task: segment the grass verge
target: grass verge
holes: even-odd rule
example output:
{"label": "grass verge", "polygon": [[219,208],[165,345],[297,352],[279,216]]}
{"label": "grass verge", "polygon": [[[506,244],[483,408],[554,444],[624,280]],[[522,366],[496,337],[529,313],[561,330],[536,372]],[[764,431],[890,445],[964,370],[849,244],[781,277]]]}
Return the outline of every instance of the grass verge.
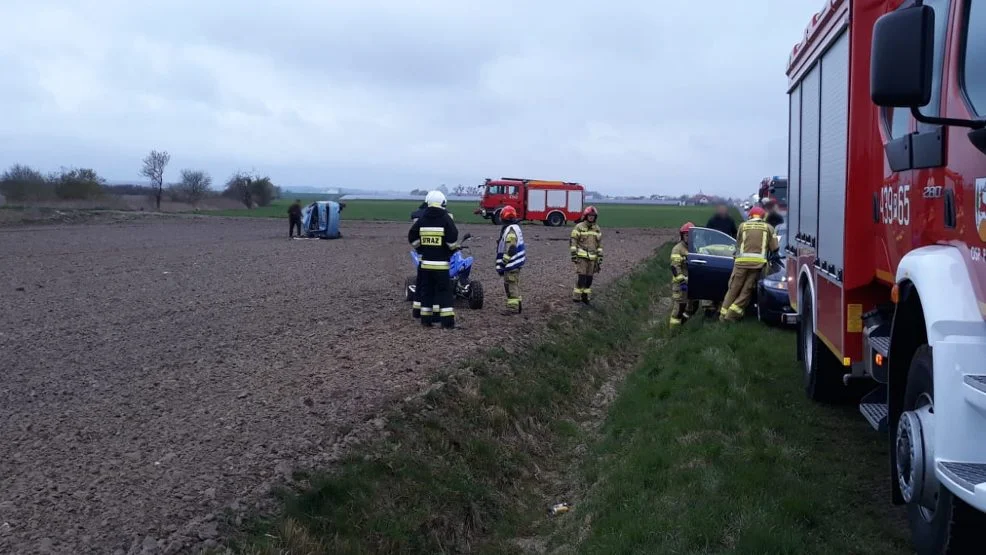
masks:
{"label": "grass verge", "polygon": [[628,377],[603,429],[604,437],[585,463],[587,482],[591,485],[587,500],[574,515],[581,526],[591,522],[576,550],[582,553],[869,553],[907,553],[907,535],[898,512],[890,507],[886,481],[885,443],[867,427],[854,408],[813,405],[804,398],[795,364],[793,333],[767,329],[752,321],[731,327],[694,322],[660,349],[648,349],[635,372]]}
{"label": "grass verge", "polygon": [[606,290],[593,308],[582,308],[578,318],[560,318],[550,323],[548,337],[538,344],[504,332],[504,348],[441,379],[425,394],[404,404],[400,413],[390,415],[385,436],[342,463],[334,472],[309,477],[307,488],[285,495],[283,513],[274,520],[260,523],[249,537],[234,547],[250,553],[370,553],[523,552],[517,538],[534,534],[543,519],[547,499],[564,487],[560,463],[571,458],[581,433],[576,417],[585,414],[594,394],[615,372],[630,348],[643,342],[653,305],[666,290],[668,245],[658,255]]}

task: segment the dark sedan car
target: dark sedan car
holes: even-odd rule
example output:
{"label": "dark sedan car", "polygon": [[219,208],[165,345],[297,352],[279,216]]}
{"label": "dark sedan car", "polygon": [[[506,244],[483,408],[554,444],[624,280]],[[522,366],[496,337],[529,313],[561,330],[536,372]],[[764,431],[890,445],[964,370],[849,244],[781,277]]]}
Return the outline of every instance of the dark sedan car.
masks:
{"label": "dark sedan car", "polygon": [[[689,234],[687,263],[689,275],[688,286],[689,298],[721,302],[727,290],[729,278],[733,268],[733,257],[736,247],[736,240],[721,232],[706,228],[693,228]],[[781,314],[793,312],[789,304],[787,293],[787,280],[784,268],[784,242],[786,238],[785,225],[777,228],[781,243],[778,256],[772,258],[758,283],[754,305],[758,319],[770,324],[781,324]]]}

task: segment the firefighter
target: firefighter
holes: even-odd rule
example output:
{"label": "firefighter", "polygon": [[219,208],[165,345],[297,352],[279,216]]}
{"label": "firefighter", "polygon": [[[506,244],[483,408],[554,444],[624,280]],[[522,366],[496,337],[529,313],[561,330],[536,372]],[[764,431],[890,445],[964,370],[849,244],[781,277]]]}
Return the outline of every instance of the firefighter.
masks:
{"label": "firefighter", "polygon": [[679,228],[680,241],[673,247],[670,258],[672,276],[672,300],[673,306],[669,326],[673,328],[679,326],[685,322],[696,312],[698,307],[696,301],[688,299],[687,289],[688,283],[688,274],[686,261],[688,252],[687,244],[689,231],[696,226],[691,222],[687,222]]}
{"label": "firefighter", "polygon": [[570,256],[575,265],[577,276],[577,283],[573,291],[573,302],[589,303],[591,299],[591,287],[594,275],[600,271],[603,258],[602,241],[601,242],[602,231],[597,223],[598,215],[597,208],[588,205],[583,212],[579,222],[571,232],[570,241]]}
{"label": "firefighter", "polygon": [[420,257],[416,283],[416,307],[420,302],[420,319],[423,326],[430,327],[439,320],[443,328],[455,328],[455,322],[453,306],[454,296],[449,275],[451,255],[460,248],[457,228],[446,210],[446,199],[444,194],[439,191],[430,191],[426,197],[427,207],[421,216],[413,224],[408,234],[408,241],[416,250]]}
{"label": "firefighter", "polygon": [[720,320],[725,321],[737,320],[743,317],[745,308],[749,302],[766,263],[768,253],[778,250],[778,242],[774,228],[764,221],[765,213],[763,208],[756,206],[749,211],[750,219],[739,225],[736,252],[727,292],[720,309]]}
{"label": "firefighter", "polygon": [[503,224],[498,242],[496,264],[496,271],[503,277],[506,296],[506,313],[511,314],[518,314],[522,312],[522,301],[520,287],[520,271],[526,260],[526,251],[522,231],[518,223],[518,217],[515,207],[507,206],[501,210],[500,215]]}

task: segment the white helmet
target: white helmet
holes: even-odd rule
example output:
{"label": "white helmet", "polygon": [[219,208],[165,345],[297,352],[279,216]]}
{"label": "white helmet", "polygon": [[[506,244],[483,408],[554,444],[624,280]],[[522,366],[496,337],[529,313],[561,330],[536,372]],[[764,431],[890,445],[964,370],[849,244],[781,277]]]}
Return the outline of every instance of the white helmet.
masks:
{"label": "white helmet", "polygon": [[445,208],[447,201],[445,196],[442,192],[437,190],[434,190],[429,192],[426,196],[425,201],[428,207],[436,207]]}

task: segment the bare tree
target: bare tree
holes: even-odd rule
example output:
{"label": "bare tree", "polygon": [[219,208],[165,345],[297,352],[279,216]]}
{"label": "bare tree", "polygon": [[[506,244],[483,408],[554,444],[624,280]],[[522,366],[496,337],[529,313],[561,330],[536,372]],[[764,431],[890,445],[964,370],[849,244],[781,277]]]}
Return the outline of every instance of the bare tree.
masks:
{"label": "bare tree", "polygon": [[173,187],[175,193],[182,201],[187,202],[195,206],[204,198],[208,195],[212,182],[211,178],[206,172],[195,170],[183,169],[181,172],[181,181]]}
{"label": "bare tree", "polygon": [[156,209],[160,212],[161,203],[163,192],[163,175],[166,167],[170,161],[170,154],[165,151],[160,151],[152,150],[143,160],[143,166],[139,174],[149,179],[154,190],[156,203]]}

